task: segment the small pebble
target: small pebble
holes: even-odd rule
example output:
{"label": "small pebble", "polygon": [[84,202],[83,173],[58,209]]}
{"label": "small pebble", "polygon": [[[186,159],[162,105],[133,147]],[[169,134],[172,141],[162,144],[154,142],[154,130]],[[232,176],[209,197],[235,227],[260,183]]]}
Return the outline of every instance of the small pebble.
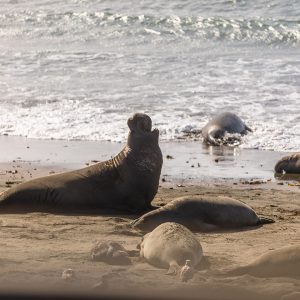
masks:
{"label": "small pebble", "polygon": [[70,269],[66,269],[62,272],[62,276],[61,276],[63,280],[70,281],[74,280],[75,278],[75,274],[74,270],[69,268]]}

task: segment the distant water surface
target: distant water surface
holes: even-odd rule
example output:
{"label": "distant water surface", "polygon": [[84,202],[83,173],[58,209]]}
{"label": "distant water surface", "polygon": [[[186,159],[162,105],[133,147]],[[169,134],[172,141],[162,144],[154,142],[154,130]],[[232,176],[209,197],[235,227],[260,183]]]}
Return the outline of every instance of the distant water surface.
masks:
{"label": "distant water surface", "polygon": [[241,116],[254,132],[245,138],[243,147],[283,151],[300,151],[300,0],[276,1],[227,1],[223,0],[207,1],[180,0],[172,1],[124,1],[69,0],[65,1],[27,0],[0,0],[0,134],[17,135],[38,138],[120,141],[126,139],[127,129],[126,120],[134,111],[146,112],[153,118],[154,126],[159,127],[162,140],[173,140],[183,137],[183,132],[201,128],[218,111],[232,111]]}

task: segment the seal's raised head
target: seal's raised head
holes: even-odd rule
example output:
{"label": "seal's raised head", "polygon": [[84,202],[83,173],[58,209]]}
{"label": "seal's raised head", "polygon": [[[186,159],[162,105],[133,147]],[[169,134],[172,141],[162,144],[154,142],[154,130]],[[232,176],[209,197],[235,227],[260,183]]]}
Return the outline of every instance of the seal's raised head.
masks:
{"label": "seal's raised head", "polygon": [[134,131],[143,132],[150,132],[152,127],[152,122],[151,118],[147,115],[142,113],[137,113],[132,116],[134,117],[129,118],[127,123],[131,131],[136,132]]}
{"label": "seal's raised head", "polygon": [[132,147],[137,146],[141,146],[141,144],[146,144],[153,143],[158,144],[159,131],[156,129],[152,130],[152,122],[151,118],[147,115],[142,113],[136,113],[132,117],[128,119],[127,123],[130,130],[128,138],[128,145]]}

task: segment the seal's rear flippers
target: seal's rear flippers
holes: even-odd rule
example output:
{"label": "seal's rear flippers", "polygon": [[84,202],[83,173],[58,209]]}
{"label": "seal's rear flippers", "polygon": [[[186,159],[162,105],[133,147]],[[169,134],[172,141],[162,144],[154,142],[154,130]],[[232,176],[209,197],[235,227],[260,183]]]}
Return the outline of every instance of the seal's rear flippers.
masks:
{"label": "seal's rear flippers", "polygon": [[258,225],[265,224],[275,223],[275,221],[273,219],[264,217],[263,216],[259,216],[259,220]]}
{"label": "seal's rear flippers", "polygon": [[253,130],[246,125],[245,126],[245,131],[253,132]]}
{"label": "seal's rear flippers", "polygon": [[175,276],[178,272],[180,268],[178,264],[174,261],[170,263],[170,266],[166,274],[167,275],[171,275]]}

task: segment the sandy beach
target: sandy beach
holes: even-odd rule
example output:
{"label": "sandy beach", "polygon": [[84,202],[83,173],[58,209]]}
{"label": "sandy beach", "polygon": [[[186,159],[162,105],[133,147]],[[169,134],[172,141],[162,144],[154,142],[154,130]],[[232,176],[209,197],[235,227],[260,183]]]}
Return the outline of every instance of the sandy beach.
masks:
{"label": "sandy beach", "polygon": [[[165,270],[154,267],[139,259],[137,252],[132,258],[132,266],[114,266],[90,260],[89,253],[95,240],[110,240],[119,241],[127,250],[135,250],[142,236],[140,232],[132,230],[128,224],[136,215],[105,215],[101,216],[77,215],[56,215],[44,213],[8,214],[0,214],[0,290],[5,291],[25,290],[30,291],[41,289],[52,291],[58,287],[74,292],[97,295],[101,294],[112,295],[123,294],[135,296],[145,292],[147,296],[153,297],[160,292],[163,296],[193,297],[209,299],[278,299],[293,292],[300,292],[300,280],[286,277],[276,278],[258,278],[248,275],[231,277],[222,275],[223,272],[237,266],[245,265],[263,253],[289,245],[300,244],[300,193],[299,180],[286,181],[275,179],[273,172],[274,163],[283,153],[241,149],[203,148],[200,143],[161,143],[164,159],[160,188],[153,202],[156,206],[166,204],[174,198],[183,195],[200,195],[210,198],[225,196],[237,199],[251,206],[258,214],[274,219],[276,223],[238,231],[211,233],[197,233],[196,235],[203,248],[204,256],[193,279],[185,283],[181,283],[178,277],[167,276]],[[21,138],[1,137],[0,193],[15,184],[34,178],[82,167],[109,158],[122,148],[122,144],[87,142],[80,142],[27,140]],[[73,282],[64,282],[61,278],[62,270],[72,268],[77,276]]]}
{"label": "sandy beach", "polygon": [[[300,151],[300,0],[263,0],[245,1],[145,0],[141,1],[75,0],[56,1],[42,0],[1,0],[0,9],[0,299],[12,299],[15,293],[23,300],[40,298],[39,293],[56,300],[63,294],[69,299],[136,299],[285,300],[300,300],[300,277],[289,273],[295,264],[284,264],[286,277],[258,277],[248,274],[232,276],[229,270],[247,265],[262,255],[287,246],[300,246],[300,176],[274,175],[274,167],[282,157]],[[74,212],[81,201],[98,208],[95,199],[111,209],[131,208],[135,213],[141,207],[148,207],[160,183],[152,204],[163,207],[176,197],[190,195],[213,199],[226,196],[250,205],[261,218],[242,204],[245,210],[229,220],[268,223],[261,226],[218,232],[194,233],[203,248],[203,257],[192,280],[181,282],[179,277],[166,275],[167,270],[154,267],[139,257],[138,245],[145,234],[129,224],[141,215],[98,213]],[[26,184],[26,199],[44,207],[43,198],[51,203],[43,212],[5,213],[6,190],[33,179],[81,169],[112,158],[117,157],[106,164],[52,178],[38,181],[43,193],[33,183]],[[130,252],[131,265],[115,265],[92,261],[90,251],[96,241],[117,241]],[[195,212],[196,225],[210,227],[216,219],[221,222],[223,216],[218,209],[198,210],[186,200],[187,210]],[[62,273],[71,268],[75,274],[72,280],[63,280]],[[75,210],[57,213],[52,207],[57,204],[63,210],[70,205]],[[8,198],[12,202],[24,201],[23,192]],[[159,179],[161,156],[156,143],[157,139],[164,158]],[[128,136],[129,146],[117,158]],[[201,256],[200,245],[192,238],[197,246],[196,257]],[[211,144],[224,144],[228,146],[204,146],[209,139]],[[124,153],[127,163],[116,169],[122,159]],[[177,216],[186,211],[181,206]],[[296,266],[300,259],[295,254]]]}

